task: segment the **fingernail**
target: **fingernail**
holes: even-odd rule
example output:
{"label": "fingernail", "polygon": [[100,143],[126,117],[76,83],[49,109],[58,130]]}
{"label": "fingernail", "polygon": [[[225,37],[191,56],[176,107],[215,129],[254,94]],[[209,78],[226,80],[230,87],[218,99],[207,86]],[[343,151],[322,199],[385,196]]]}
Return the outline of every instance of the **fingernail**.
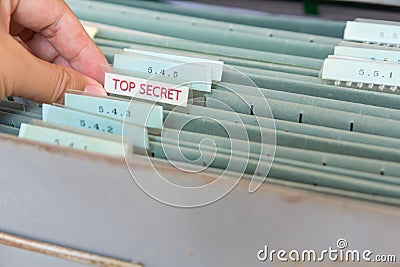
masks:
{"label": "fingernail", "polygon": [[83,91],[91,94],[99,95],[103,96],[107,96],[107,94],[102,86],[98,85],[89,85],[85,87]]}

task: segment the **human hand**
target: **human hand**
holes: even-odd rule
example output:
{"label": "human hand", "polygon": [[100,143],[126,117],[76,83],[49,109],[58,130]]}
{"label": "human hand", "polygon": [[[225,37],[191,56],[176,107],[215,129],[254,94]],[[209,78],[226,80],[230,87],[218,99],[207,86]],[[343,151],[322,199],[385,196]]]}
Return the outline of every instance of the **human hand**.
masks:
{"label": "human hand", "polygon": [[103,83],[104,74],[100,66],[106,65],[107,61],[101,52],[86,33],[79,21],[64,1],[60,0],[5,0],[0,2],[0,99],[9,96],[17,96],[45,103],[62,102],[63,94],[66,89],[84,90],[91,93],[106,95],[100,84]]}

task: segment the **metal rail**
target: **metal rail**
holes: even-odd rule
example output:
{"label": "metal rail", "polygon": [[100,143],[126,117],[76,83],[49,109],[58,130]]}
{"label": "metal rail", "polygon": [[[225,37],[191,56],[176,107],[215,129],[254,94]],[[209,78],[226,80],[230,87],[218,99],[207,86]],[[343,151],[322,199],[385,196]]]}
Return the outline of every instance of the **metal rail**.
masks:
{"label": "metal rail", "polygon": [[3,232],[0,232],[0,244],[17,248],[23,249],[29,251],[43,254],[54,257],[85,264],[94,266],[105,267],[144,267],[140,263],[123,261],[118,259],[102,256],[78,250],[31,239],[26,238],[18,236]]}

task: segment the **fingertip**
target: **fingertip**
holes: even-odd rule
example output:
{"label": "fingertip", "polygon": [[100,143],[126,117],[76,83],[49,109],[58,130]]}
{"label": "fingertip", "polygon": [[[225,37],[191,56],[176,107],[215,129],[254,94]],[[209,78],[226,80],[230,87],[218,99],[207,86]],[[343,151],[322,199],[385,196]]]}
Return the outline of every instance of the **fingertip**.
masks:
{"label": "fingertip", "polygon": [[103,87],[100,85],[87,85],[83,90],[84,92],[96,95],[103,96],[107,96],[107,94]]}

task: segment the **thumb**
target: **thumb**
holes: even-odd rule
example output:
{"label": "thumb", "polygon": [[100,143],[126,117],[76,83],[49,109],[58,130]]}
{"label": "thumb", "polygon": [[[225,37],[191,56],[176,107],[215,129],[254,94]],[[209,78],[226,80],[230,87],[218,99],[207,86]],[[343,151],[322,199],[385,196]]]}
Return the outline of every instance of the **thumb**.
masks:
{"label": "thumb", "polygon": [[0,49],[7,52],[2,61],[4,67],[0,67],[0,70],[3,80],[0,86],[0,94],[5,94],[2,96],[17,96],[40,102],[50,103],[55,102],[62,102],[65,89],[86,90],[96,94],[105,95],[105,91],[98,82],[88,77],[83,75],[72,69],[62,66],[49,63],[38,58],[33,55],[10,36],[1,46],[6,45]]}

